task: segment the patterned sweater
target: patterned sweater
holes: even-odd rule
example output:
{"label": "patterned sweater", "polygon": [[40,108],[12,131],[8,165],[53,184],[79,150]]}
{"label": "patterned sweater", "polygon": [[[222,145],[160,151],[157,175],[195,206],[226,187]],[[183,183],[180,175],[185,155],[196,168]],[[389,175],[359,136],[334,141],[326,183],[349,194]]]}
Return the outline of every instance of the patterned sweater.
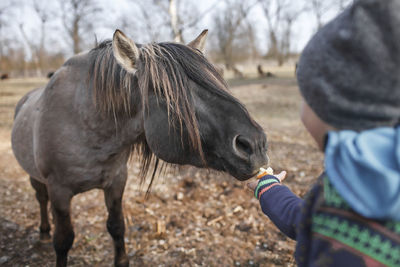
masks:
{"label": "patterned sweater", "polygon": [[295,256],[298,266],[349,266],[353,267],[360,266],[400,266],[400,221],[378,221],[365,218],[354,212],[342,198],[330,183],[328,179],[324,173],[303,200],[296,196],[285,186],[281,185],[276,177],[268,175],[261,178],[255,191],[255,196],[259,199],[262,210],[284,234],[297,241]]}

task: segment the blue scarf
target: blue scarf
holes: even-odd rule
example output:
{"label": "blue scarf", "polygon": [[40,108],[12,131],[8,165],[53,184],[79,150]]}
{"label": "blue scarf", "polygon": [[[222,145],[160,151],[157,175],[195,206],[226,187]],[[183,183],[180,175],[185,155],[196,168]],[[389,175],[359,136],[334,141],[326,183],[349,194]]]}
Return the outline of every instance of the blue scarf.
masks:
{"label": "blue scarf", "polygon": [[348,130],[336,132],[329,132],[327,143],[325,150],[325,169],[330,181],[342,196],[354,210],[365,217],[376,219],[392,219],[400,222],[400,127],[395,128],[378,128],[364,131],[360,133]]}

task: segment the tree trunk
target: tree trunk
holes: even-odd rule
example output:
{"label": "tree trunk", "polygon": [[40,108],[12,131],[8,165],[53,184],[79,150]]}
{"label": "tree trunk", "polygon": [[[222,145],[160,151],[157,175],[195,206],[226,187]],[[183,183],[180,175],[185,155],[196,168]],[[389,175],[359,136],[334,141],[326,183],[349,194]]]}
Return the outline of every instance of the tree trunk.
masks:
{"label": "tree trunk", "polygon": [[80,45],[79,27],[79,18],[75,18],[74,20],[72,32],[73,36],[72,35],[73,41],[73,50],[74,54],[77,54],[81,52]]}
{"label": "tree trunk", "polygon": [[171,26],[171,27],[175,43],[176,42],[183,43],[183,40],[182,31],[179,27],[179,19],[177,9],[177,1],[175,0],[169,0],[169,7],[168,11],[170,16],[171,22],[170,20]]}
{"label": "tree trunk", "polygon": [[284,55],[280,54],[279,54],[277,59],[278,63],[279,68],[280,67],[283,66],[284,62],[285,62]]}
{"label": "tree trunk", "polygon": [[277,57],[279,53],[278,42],[275,32],[272,30],[271,29],[269,33],[270,39],[270,45],[268,53],[268,56],[275,57]]}
{"label": "tree trunk", "polygon": [[2,60],[4,55],[3,37],[3,34],[1,22],[0,23],[0,62],[4,61]]}
{"label": "tree trunk", "polygon": [[36,75],[38,76],[42,76],[42,71],[40,66],[39,61],[38,51],[36,51],[34,46],[29,40],[23,28],[23,25],[21,24],[20,23],[19,27],[22,35],[26,43],[27,44],[31,54],[33,63],[34,63],[36,70]]}
{"label": "tree trunk", "polygon": [[44,19],[42,19],[41,24],[41,35],[39,48],[38,55],[39,63],[42,70],[46,68],[44,66],[45,62],[45,50],[46,32],[46,20]]}

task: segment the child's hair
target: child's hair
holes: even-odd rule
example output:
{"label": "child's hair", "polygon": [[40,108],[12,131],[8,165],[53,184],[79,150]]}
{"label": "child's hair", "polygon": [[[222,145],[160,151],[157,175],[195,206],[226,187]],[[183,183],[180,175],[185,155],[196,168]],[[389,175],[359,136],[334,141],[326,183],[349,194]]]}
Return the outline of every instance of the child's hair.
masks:
{"label": "child's hair", "polygon": [[298,81],[301,92],[306,101],[321,119],[337,129],[344,129],[361,130],[383,126],[394,126],[399,124],[400,120],[400,0],[359,0],[316,34],[304,50],[299,63],[297,73]]}

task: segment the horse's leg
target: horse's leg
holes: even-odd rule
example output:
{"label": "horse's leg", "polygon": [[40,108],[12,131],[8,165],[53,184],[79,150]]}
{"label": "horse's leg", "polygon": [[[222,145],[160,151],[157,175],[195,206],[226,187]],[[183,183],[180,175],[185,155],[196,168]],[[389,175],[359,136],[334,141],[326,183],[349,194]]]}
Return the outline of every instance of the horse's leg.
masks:
{"label": "horse's leg", "polygon": [[112,185],[104,189],[105,200],[108,211],[107,228],[114,241],[115,256],[114,260],[115,266],[120,267],[124,266],[129,266],[129,261],[125,251],[124,236],[125,229],[124,220],[122,209],[122,196],[123,194],[127,176],[126,171],[121,175],[120,175],[114,179]]}
{"label": "horse's leg", "polygon": [[73,243],[74,237],[74,233],[71,221],[70,212],[70,202],[74,194],[67,188],[63,188],[55,186],[49,186],[48,191],[50,198],[55,226],[55,229],[53,237],[53,244],[56,254],[57,259],[56,264],[57,267],[63,267],[67,266],[67,262],[68,252],[71,247]]}
{"label": "horse's leg", "polygon": [[35,189],[36,193],[36,197],[40,205],[41,222],[40,225],[40,240],[42,241],[46,241],[50,240],[50,226],[48,216],[48,210],[47,206],[48,202],[48,195],[46,185],[38,181],[32,177],[30,177],[30,181],[33,188]]}

